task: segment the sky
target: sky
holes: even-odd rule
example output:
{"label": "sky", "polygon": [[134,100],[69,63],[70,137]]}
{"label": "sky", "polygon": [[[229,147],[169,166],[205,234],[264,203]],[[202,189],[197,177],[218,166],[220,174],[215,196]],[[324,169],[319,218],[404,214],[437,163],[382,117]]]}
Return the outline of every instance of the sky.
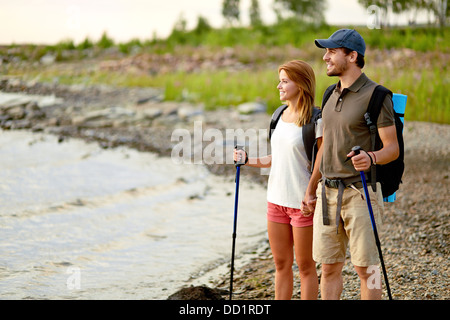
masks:
{"label": "sky", "polygon": [[[224,20],[221,13],[222,0],[13,0],[0,0],[0,44],[20,44],[24,43],[45,44],[54,44],[60,41],[70,39],[79,44],[87,37],[94,41],[98,40],[105,31],[113,39],[117,42],[125,42],[134,38],[142,40],[152,39],[156,33],[157,38],[163,38],[168,36],[181,15],[186,19],[188,29],[195,28],[198,16],[205,17],[213,27],[220,27],[224,25]],[[370,15],[356,0],[328,0],[325,17],[329,24],[341,24],[366,25]],[[275,22],[272,6],[273,0],[259,0],[262,18],[265,23]],[[244,25],[248,23],[248,9],[252,0],[241,0],[241,20]]]}

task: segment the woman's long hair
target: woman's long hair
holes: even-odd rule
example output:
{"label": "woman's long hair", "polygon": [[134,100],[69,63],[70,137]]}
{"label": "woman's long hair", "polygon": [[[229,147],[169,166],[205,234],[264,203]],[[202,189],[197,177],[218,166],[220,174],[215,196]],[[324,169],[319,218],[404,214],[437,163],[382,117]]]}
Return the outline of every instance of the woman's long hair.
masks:
{"label": "woman's long hair", "polygon": [[303,61],[299,60],[293,60],[282,65],[278,69],[278,74],[283,70],[288,74],[289,79],[296,83],[300,91],[297,105],[293,106],[294,110],[299,111],[299,116],[295,123],[298,126],[302,126],[308,123],[312,116],[312,112],[314,105],[316,83],[314,71],[310,65]]}

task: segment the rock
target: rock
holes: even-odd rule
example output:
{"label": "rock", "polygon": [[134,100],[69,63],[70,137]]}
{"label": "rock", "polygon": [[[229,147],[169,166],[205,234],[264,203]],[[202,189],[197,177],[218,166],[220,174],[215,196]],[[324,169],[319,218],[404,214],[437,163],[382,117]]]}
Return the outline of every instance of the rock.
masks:
{"label": "rock", "polygon": [[45,118],[45,111],[44,113],[35,101],[32,101],[25,106],[26,118],[32,120],[36,119],[40,119]]}
{"label": "rock", "polygon": [[18,93],[14,93],[0,92],[0,108],[8,108],[16,106],[25,106],[29,103],[36,103],[40,108],[52,106],[57,105],[63,103],[63,99],[57,98],[54,94],[50,95],[41,95]]}
{"label": "rock", "polygon": [[47,125],[52,127],[55,126],[59,126],[60,122],[60,120],[56,117],[53,117],[49,118],[46,124]]}
{"label": "rock", "polygon": [[123,120],[130,117],[133,117],[135,113],[132,111],[125,108],[119,107],[112,107],[103,109],[91,111],[83,115],[73,117],[71,123],[76,126],[89,127],[107,127],[112,126],[113,122],[112,120]]}
{"label": "rock", "polygon": [[12,123],[10,128],[13,129],[17,130],[22,129],[28,129],[32,127],[32,125],[30,121],[26,119],[22,119],[12,122]]}
{"label": "rock", "polygon": [[25,107],[20,106],[17,106],[10,108],[7,112],[11,117],[13,120],[17,120],[22,119],[24,118],[26,114],[24,108]]}
{"label": "rock", "polygon": [[72,123],[74,126],[78,126],[82,124],[86,121],[86,117],[84,116],[77,116],[72,118]]}
{"label": "rock", "polygon": [[47,54],[41,57],[40,62],[45,65],[48,65],[53,64],[56,60],[56,56],[48,53]]}
{"label": "rock", "polygon": [[248,103],[244,103],[237,106],[237,109],[240,114],[250,114],[262,112],[266,112],[267,108],[264,104],[256,102],[246,102]]}
{"label": "rock", "polygon": [[203,112],[204,111],[199,108],[197,108],[193,106],[183,106],[178,109],[177,114],[180,119],[184,120],[191,117],[199,115],[201,115]]}
{"label": "rock", "polygon": [[33,101],[29,102],[25,107],[25,109],[27,112],[36,111],[40,111],[41,109],[35,101]]}
{"label": "rock", "polygon": [[151,108],[149,109],[143,110],[142,113],[145,119],[146,118],[152,120],[162,115],[163,113],[163,111],[161,109],[157,108]]}
{"label": "rock", "polygon": [[426,292],[423,296],[424,299],[432,299],[433,295],[428,292]]}
{"label": "rock", "polygon": [[204,286],[192,286],[190,287],[181,289],[175,293],[169,296],[167,300],[226,300],[221,296],[228,293],[226,290],[214,289]]}

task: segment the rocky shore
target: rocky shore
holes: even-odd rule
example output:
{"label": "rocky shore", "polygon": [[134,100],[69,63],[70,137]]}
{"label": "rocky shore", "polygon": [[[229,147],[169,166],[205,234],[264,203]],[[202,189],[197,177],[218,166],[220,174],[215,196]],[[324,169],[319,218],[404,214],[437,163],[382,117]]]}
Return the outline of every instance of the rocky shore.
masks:
{"label": "rocky shore", "polygon": [[[70,86],[25,81],[19,78],[3,77],[0,81],[0,128],[4,130],[21,130],[42,131],[58,135],[60,141],[74,137],[97,142],[105,149],[123,145],[142,151],[150,151],[169,158],[175,143],[171,138],[174,129],[186,129],[193,135],[195,121],[200,121],[203,131],[214,127],[225,134],[226,129],[267,129],[270,118],[263,106],[251,103],[233,109],[213,111],[204,111],[201,106],[162,101],[162,92],[151,88],[134,88],[130,89],[101,86],[86,87],[75,85]],[[449,200],[449,156],[450,127],[446,125],[417,122],[407,122],[404,130],[406,167],[403,182],[397,195],[398,199],[395,203],[387,203],[385,207],[384,224],[379,233],[391,288],[394,299],[449,299]],[[235,270],[234,299],[274,299],[274,265],[267,241],[252,255],[249,264]],[[359,280],[348,260],[344,268],[344,291],[341,299],[359,299]],[[205,285],[218,289],[223,295],[229,287],[229,275],[225,271],[221,276],[210,279]],[[234,166],[212,164],[207,167],[215,174],[234,176]],[[245,167],[240,171],[265,186],[268,176],[261,175],[259,170]],[[299,299],[301,287],[296,271],[294,299]],[[201,141],[200,152],[205,145]],[[383,299],[387,298],[385,289]],[[317,264],[319,275],[321,269]]]}

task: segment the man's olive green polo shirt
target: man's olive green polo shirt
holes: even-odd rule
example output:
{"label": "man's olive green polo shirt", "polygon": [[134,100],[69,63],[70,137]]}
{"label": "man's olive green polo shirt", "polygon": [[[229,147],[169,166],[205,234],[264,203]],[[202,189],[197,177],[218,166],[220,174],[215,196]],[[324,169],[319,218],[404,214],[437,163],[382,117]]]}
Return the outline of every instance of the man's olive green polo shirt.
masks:
{"label": "man's olive green polo shirt", "polygon": [[[360,146],[367,151],[371,150],[371,142],[369,129],[364,118],[372,94],[377,84],[362,73],[360,77],[348,88],[346,88],[341,91],[339,82],[322,110],[323,128],[323,155],[320,170],[323,176],[330,179],[349,178],[360,174],[354,169],[351,161],[345,162],[347,155],[351,150],[353,146]],[[394,121],[393,106],[391,98],[387,96],[383,103],[377,123],[378,128],[394,125]]]}

